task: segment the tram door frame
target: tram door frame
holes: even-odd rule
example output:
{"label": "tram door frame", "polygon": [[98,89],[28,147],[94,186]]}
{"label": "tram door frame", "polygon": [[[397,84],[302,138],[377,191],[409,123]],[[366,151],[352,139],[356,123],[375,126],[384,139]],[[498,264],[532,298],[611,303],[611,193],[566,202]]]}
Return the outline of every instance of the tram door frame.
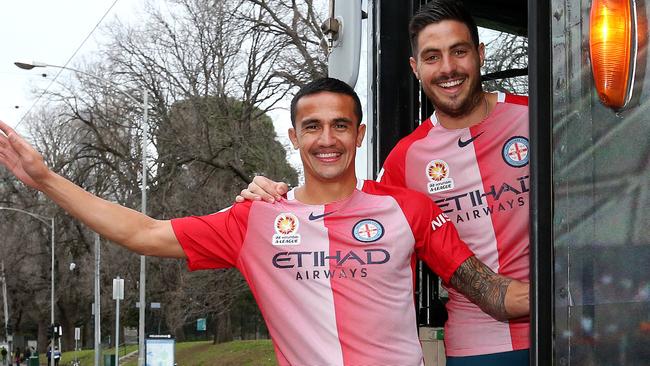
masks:
{"label": "tram door frame", "polygon": [[[531,153],[530,167],[531,179],[530,205],[531,239],[531,366],[552,365],[553,347],[553,309],[554,305],[552,216],[553,218],[551,127],[552,116],[551,53],[551,5],[549,0],[508,1],[490,0],[464,0],[474,15],[473,7],[480,7],[482,18],[490,21],[490,11],[494,11],[494,19],[501,20],[489,22],[492,26],[501,24],[502,29],[514,29],[507,18],[503,19],[503,3],[517,4],[520,8],[526,3],[526,29],[529,45],[529,110]],[[411,0],[404,2],[389,0],[368,0],[368,119],[370,140],[369,144],[368,177],[376,177],[384,160],[394,145],[403,137],[415,129],[420,121],[433,112],[432,106],[421,92],[407,62],[411,52],[408,40],[408,21],[413,13],[428,0]],[[418,309],[418,323],[422,325],[440,325],[441,320],[433,303],[438,295],[437,278],[424,266],[419,266],[416,290]]]}

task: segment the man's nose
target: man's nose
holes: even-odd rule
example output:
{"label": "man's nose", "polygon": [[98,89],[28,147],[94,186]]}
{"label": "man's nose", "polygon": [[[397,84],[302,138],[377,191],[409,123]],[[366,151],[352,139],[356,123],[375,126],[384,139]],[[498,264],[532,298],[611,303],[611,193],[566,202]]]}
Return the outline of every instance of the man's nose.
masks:
{"label": "man's nose", "polygon": [[329,146],[334,145],[335,142],[334,133],[333,129],[329,126],[324,126],[321,133],[319,137],[319,144],[322,146]]}
{"label": "man's nose", "polygon": [[440,70],[442,73],[451,74],[455,71],[456,65],[456,63],[452,56],[443,56],[440,63]]}

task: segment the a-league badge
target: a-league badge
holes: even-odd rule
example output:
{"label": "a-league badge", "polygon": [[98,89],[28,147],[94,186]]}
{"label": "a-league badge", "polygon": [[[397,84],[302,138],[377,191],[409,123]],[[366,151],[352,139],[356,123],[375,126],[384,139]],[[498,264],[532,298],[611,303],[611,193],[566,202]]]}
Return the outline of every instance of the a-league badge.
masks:
{"label": "a-league badge", "polygon": [[450,176],[449,166],[445,161],[441,160],[432,160],[427,164],[425,173],[429,182],[427,186],[427,191],[431,194],[446,191],[454,188],[454,180]]}
{"label": "a-league badge", "polygon": [[384,229],[382,225],[378,221],[371,219],[365,219],[356,223],[353,228],[353,235],[358,241],[365,242],[373,242],[378,240],[382,237],[384,233]]}
{"label": "a-league badge", "polygon": [[274,227],[276,234],[273,234],[272,245],[277,246],[292,245],[296,245],[300,244],[301,236],[297,233],[299,226],[299,220],[293,213],[281,213],[274,219]]}
{"label": "a-league badge", "polygon": [[502,155],[505,162],[509,165],[513,167],[522,167],[528,164],[529,160],[529,140],[525,137],[519,136],[515,136],[510,138],[504,145],[502,151]]}

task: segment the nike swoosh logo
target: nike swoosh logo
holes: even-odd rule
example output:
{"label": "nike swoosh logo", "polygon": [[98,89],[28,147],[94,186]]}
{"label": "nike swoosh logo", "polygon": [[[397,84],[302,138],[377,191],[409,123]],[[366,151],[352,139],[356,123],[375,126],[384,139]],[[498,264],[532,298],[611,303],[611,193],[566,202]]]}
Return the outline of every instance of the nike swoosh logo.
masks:
{"label": "nike swoosh logo", "polygon": [[314,212],[310,213],[309,217],[308,217],[310,221],[312,221],[317,220],[333,213],[337,211],[330,211],[332,212],[328,212],[318,215],[314,215]]}
{"label": "nike swoosh logo", "polygon": [[458,146],[461,148],[465,147],[468,145],[485,132],[483,131],[471,138],[466,141],[462,141],[460,137],[458,140]]}

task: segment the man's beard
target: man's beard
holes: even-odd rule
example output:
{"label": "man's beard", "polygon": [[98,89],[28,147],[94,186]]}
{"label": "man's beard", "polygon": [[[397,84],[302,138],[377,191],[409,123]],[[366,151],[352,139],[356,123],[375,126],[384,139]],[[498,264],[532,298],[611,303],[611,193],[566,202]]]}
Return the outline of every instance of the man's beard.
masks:
{"label": "man's beard", "polygon": [[[454,107],[452,103],[447,102],[445,99],[439,98],[435,92],[427,93],[427,97],[433,105],[435,109],[441,113],[454,118],[462,117],[471,113],[473,109],[481,103],[483,98],[482,87],[480,82],[480,78],[476,79],[473,79],[469,92],[466,98],[462,101],[460,105]],[[431,84],[436,85],[447,80],[464,76],[457,74],[451,75],[453,76],[438,79]]]}

